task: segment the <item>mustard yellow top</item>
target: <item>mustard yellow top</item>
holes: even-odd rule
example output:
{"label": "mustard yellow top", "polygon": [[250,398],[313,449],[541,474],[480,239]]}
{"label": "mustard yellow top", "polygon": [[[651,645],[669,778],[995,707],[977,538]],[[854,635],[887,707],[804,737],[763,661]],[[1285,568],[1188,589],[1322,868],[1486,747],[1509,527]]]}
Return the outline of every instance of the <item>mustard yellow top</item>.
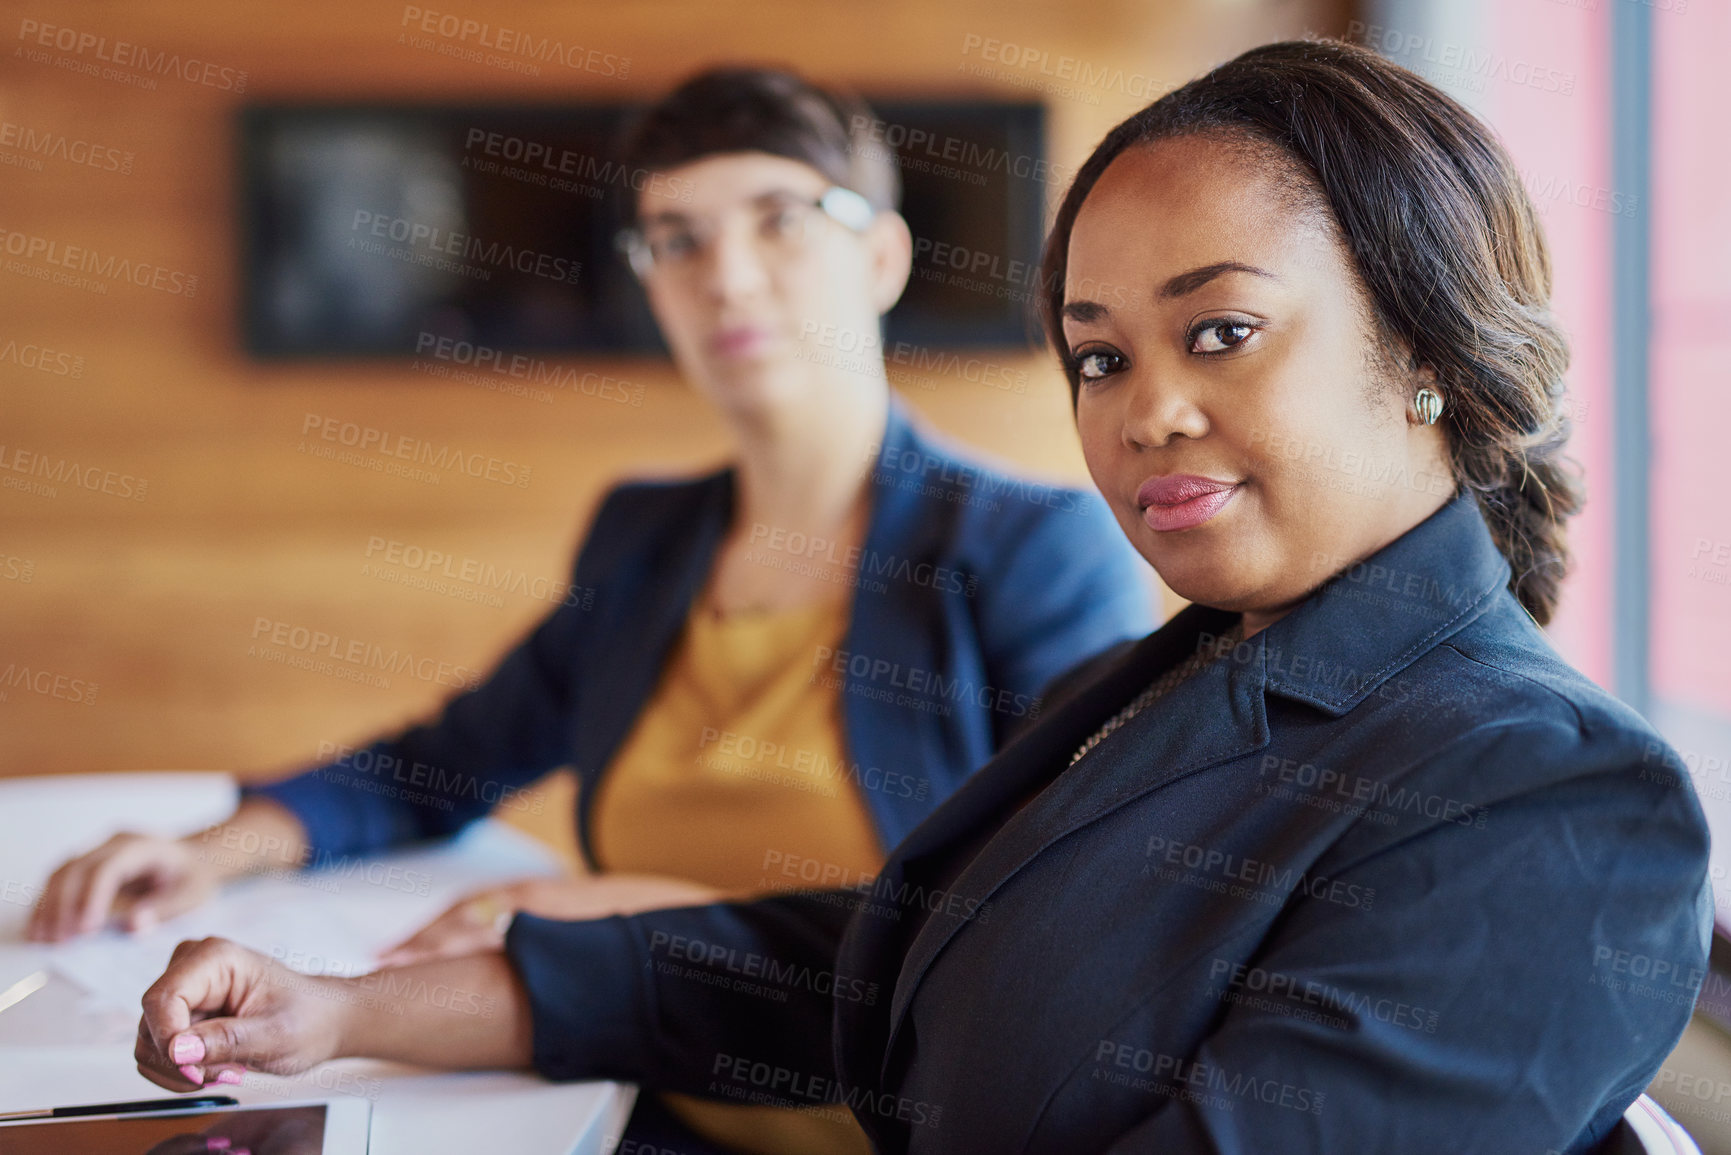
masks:
{"label": "mustard yellow top", "polygon": [[[694,609],[655,690],[598,786],[591,814],[591,842],[602,870],[673,875],[741,895],[818,885],[850,885],[881,870],[885,852],[858,785],[859,775],[847,758],[838,688],[834,679],[815,677],[817,647],[840,647],[851,603],[845,601],[778,611],[718,616]],[[663,1095],[668,1106],[696,1131],[734,1149],[768,1155],[867,1151],[870,1146],[844,1106],[790,1110]]]}

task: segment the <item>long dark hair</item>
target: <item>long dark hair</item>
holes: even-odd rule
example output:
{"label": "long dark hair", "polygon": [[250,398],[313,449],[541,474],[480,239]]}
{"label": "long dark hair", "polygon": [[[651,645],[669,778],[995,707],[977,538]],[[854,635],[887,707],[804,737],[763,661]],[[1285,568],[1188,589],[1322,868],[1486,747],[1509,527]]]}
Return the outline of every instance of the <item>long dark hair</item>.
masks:
{"label": "long dark hair", "polygon": [[[1113,128],[1081,168],[1058,211],[1042,261],[1039,311],[1049,339],[1062,356],[1061,310],[1069,239],[1077,214],[1102,172],[1123,150],[1190,134],[1272,145],[1327,207],[1353,257],[1383,339],[1404,343],[1416,363],[1432,365],[1448,403],[1443,417],[1456,481],[1474,494],[1498,545],[1512,567],[1510,589],[1541,626],[1551,620],[1568,563],[1565,523],[1582,501],[1575,469],[1561,454],[1569,433],[1563,378],[1569,357],[1566,337],[1550,311],[1551,267],[1543,232],[1514,164],[1488,128],[1434,85],[1364,48],[1333,40],[1277,42],[1257,47],[1178,88]],[[1074,396],[1078,383],[1075,365],[1065,364]]]}

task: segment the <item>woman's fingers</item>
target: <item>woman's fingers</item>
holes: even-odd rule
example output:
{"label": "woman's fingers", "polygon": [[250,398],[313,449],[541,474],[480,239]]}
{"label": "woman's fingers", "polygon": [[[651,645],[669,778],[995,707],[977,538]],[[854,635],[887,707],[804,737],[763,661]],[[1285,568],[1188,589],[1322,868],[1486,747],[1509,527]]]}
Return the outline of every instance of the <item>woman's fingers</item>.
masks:
{"label": "woman's fingers", "polygon": [[51,874],[33,911],[26,935],[34,941],[53,941],[59,937],[58,932],[61,906],[68,898],[68,875],[80,867],[80,859],[74,859],[63,864]]}
{"label": "woman's fingers", "polygon": [[379,960],[381,966],[397,967],[439,958],[458,957],[492,949],[503,943],[502,936],[494,935],[490,929],[444,921],[445,915],[438,920],[402,943],[381,954]]}
{"label": "woman's fingers", "polygon": [[49,920],[45,936],[49,941],[60,941],[83,933],[87,921],[100,926],[100,918],[93,920],[88,905],[93,883],[93,876],[115,852],[112,842],[68,863],[52,877],[43,904],[48,910]]}
{"label": "woman's fingers", "polygon": [[382,966],[401,966],[434,959],[456,957],[501,949],[511,917],[520,910],[548,918],[575,920],[636,913],[646,910],[718,901],[723,895],[714,889],[682,879],[647,875],[592,875],[573,878],[534,878],[480,892],[462,899],[412,935],[378,955]]}
{"label": "woman's fingers", "polygon": [[88,889],[88,876],[111,850],[105,846],[66,863],[51,876],[40,904],[44,915],[43,940],[59,941],[76,935],[83,920],[84,912],[81,904]]}
{"label": "woman's fingers", "polygon": [[190,1089],[186,1084],[197,1087],[204,1082],[203,1063],[205,1054],[202,1040],[187,1033],[197,1017],[227,1012],[240,1002],[234,958],[222,940],[208,939],[197,942],[182,942],[176,946],[166,972],[144,993],[138,1045],[134,1053],[141,1072],[161,1085],[179,1090]]}
{"label": "woman's fingers", "polygon": [[82,875],[80,892],[76,898],[72,933],[81,934],[93,932],[104,925],[122,887],[151,873],[153,855],[147,844],[136,841],[117,844],[108,853],[98,857]]}
{"label": "woman's fingers", "polygon": [[381,952],[377,958],[381,966],[400,966],[412,961],[427,957],[449,937],[451,921],[460,916],[462,902],[446,910],[402,941]]}
{"label": "woman's fingers", "polygon": [[511,888],[500,888],[478,893],[456,903],[408,938],[380,954],[379,961],[382,966],[400,966],[436,958],[455,957],[498,948],[504,942],[501,924],[508,921],[517,904]]}
{"label": "woman's fingers", "polygon": [[202,1085],[238,1084],[249,1065],[263,1068],[280,1066],[286,1057],[282,1033],[278,1024],[267,1017],[227,1016],[200,1020],[168,1040],[168,1059],[183,1076]]}
{"label": "woman's fingers", "polygon": [[155,897],[185,884],[186,849],[171,840],[122,832],[91,852],[66,862],[51,875],[33,914],[26,934],[36,941],[58,941],[101,928],[118,905],[128,907],[146,900],[145,909],[155,906]]}
{"label": "woman's fingers", "polygon": [[[198,1090],[215,1085],[239,1085],[247,1067],[236,1063],[218,1063],[199,1058],[211,1054],[210,1046],[190,1033],[176,1038],[171,1054],[167,1058],[141,1022],[135,1046],[135,1063],[140,1074],[162,1087],[177,1092]],[[175,1056],[188,1061],[176,1063]]]}
{"label": "woman's fingers", "polygon": [[299,974],[228,941],[212,938],[178,945],[166,971],[145,993],[137,1058],[141,1071],[158,1084],[180,1090],[221,1082],[234,1084],[248,1068],[283,1075],[297,1074],[339,1053],[353,1000],[339,979]]}
{"label": "woman's fingers", "polygon": [[[178,944],[166,972],[145,992],[137,1058],[141,1071],[163,1086],[181,1090],[217,1082],[235,1083],[248,1066],[269,1070],[303,1069],[325,1056],[300,1053],[296,1046],[316,1008],[302,1008],[291,992],[301,978],[226,940],[209,939]],[[272,981],[279,970],[285,982]]]}
{"label": "woman's fingers", "polygon": [[177,1092],[196,1090],[203,1085],[202,1071],[190,1067],[184,1072],[172,1064],[165,1065],[159,1048],[141,1019],[137,1034],[134,1053],[136,1068],[141,1075],[165,1089]]}
{"label": "woman's fingers", "polygon": [[635,913],[665,907],[703,904],[721,899],[720,891],[679,878],[645,875],[598,875],[573,878],[535,878],[479,892],[460,900],[415,933],[378,955],[381,966],[398,966],[501,949],[511,917],[520,910],[544,917],[571,920]]}
{"label": "woman's fingers", "polygon": [[155,885],[139,888],[124,888],[114,902],[113,914],[128,933],[143,933],[199,905],[206,893],[206,889],[194,884],[192,879],[182,876],[169,880],[154,881]]}

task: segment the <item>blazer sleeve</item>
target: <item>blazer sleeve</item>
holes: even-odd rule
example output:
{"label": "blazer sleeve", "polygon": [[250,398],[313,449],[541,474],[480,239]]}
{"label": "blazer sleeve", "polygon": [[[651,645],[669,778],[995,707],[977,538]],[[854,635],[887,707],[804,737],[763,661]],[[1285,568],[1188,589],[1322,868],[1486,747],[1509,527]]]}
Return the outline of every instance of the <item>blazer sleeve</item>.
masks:
{"label": "blazer sleeve", "polygon": [[506,933],[506,955],[527,991],[532,1017],[534,1067],[549,1079],[619,1079],[653,1088],[724,1099],[762,1092],[789,1104],[835,1100],[833,1022],[836,998],[876,1003],[878,984],[835,972],[835,960],[856,894],[841,890],[784,895],[752,902],[664,910],[589,921],[560,922],[519,914]]}
{"label": "blazer sleeve", "polygon": [[1035,722],[1048,704],[1042,695],[1052,681],[1088,658],[1120,642],[1145,636],[1158,625],[1151,569],[1131,547],[1103,501],[1091,493],[1063,488],[1052,491],[1050,503],[1033,507],[1024,524],[1004,531],[1004,545],[980,577],[976,609],[989,685],[1033,699],[1026,711],[994,711],[996,747],[1017,731]]}
{"label": "blazer sleeve", "polygon": [[604,552],[620,491],[616,490],[602,506],[576,563],[571,591],[477,686],[452,697],[435,717],[338,759],[274,783],[243,786],[243,794],[269,798],[288,808],[304,826],[312,863],[456,833],[531,782],[570,759],[568,725],[577,705],[573,657],[580,651],[591,611],[585,593],[598,583],[596,557]]}
{"label": "blazer sleeve", "polygon": [[1336,880],[1375,895],[1369,912],[1309,897],[1284,911],[1211,1035],[1171,1071],[1175,1093],[1109,1149],[1114,1152],[1241,1155],[1274,1150],[1299,1155],[1368,1150],[1422,1153],[1585,1151],[1600,1140],[1655,1074],[1685,1027],[1705,971],[1711,915],[1705,823],[1686,779],[1662,783],[1627,740],[1593,744],[1562,724],[1525,723],[1474,734],[1450,746],[1456,763],[1516,767],[1552,762],[1549,783],[1491,803],[1484,828],[1441,821],[1347,866]]}

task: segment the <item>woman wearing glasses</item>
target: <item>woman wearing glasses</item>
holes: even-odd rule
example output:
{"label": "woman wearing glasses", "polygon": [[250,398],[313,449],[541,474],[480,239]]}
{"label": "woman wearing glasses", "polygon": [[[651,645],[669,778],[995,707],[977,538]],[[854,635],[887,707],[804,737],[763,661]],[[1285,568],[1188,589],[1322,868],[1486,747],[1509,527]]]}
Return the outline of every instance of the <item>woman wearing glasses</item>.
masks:
{"label": "woman wearing glasses", "polygon": [[[1010,478],[944,447],[891,396],[882,362],[836,361],[820,338],[872,336],[909,277],[911,248],[892,158],[858,134],[865,109],[778,71],[722,70],[696,77],[651,109],[621,158],[628,171],[666,174],[645,185],[624,244],[681,373],[720,412],[738,447],[732,468],[694,480],[623,484],[601,503],[571,579],[584,598],[549,615],[479,688],[451,700],[436,719],[289,780],[248,790],[220,844],[284,847],[256,864],[317,863],[458,831],[501,797],[561,765],[574,764],[581,781],[577,827],[592,876],[528,881],[472,896],[389,954],[393,963],[497,948],[513,912],[577,918],[872,877],[892,847],[1014,731],[1039,714],[1044,683],[1076,662],[1152,626],[1152,588],[1096,495]],[[56,873],[31,926],[37,938],[56,939],[99,926],[114,908],[133,925],[187,908],[219,880],[188,843],[124,835]],[[822,1150],[859,1133],[819,1115],[793,1122],[785,1141],[755,1112],[681,1103],[688,1121],[720,1139],[748,1139],[760,1150]],[[424,805],[369,791],[378,782],[414,782]]]}

